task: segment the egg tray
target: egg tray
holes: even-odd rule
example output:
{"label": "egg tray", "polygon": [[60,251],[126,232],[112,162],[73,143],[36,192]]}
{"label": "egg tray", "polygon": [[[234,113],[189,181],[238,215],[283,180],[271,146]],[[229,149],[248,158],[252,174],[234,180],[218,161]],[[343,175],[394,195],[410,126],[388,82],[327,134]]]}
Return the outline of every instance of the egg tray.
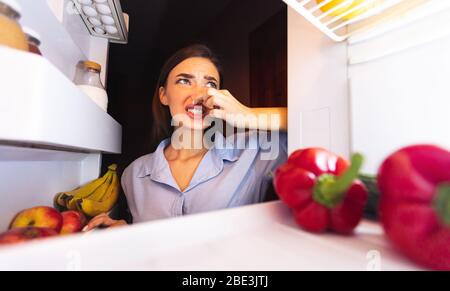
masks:
{"label": "egg tray", "polygon": [[106,38],[115,43],[128,43],[128,33],[119,0],[73,0],[72,2],[78,11],[89,32],[92,36]]}

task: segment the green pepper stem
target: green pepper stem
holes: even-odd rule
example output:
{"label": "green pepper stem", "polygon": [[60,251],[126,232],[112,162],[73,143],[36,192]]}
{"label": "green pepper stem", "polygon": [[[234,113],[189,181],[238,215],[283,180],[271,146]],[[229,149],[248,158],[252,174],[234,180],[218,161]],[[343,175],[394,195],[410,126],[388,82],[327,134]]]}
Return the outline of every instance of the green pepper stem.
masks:
{"label": "green pepper stem", "polygon": [[331,174],[327,174],[321,175],[318,179],[314,188],[314,199],[318,202],[330,208],[335,207],[343,198],[355,179],[357,178],[363,162],[363,156],[358,153],[354,153],[351,158],[351,165],[343,174],[339,176],[335,176]]}
{"label": "green pepper stem", "polygon": [[341,175],[336,178],[335,183],[329,184],[325,184],[322,190],[327,195],[334,195],[342,193],[348,190],[348,189],[357,177],[363,161],[363,156],[358,153],[354,153],[351,158],[351,164],[349,168]]}
{"label": "green pepper stem", "polygon": [[436,197],[434,201],[434,207],[438,214],[438,215],[444,223],[445,225],[450,226],[450,183],[446,182],[448,183],[443,183],[438,185],[437,188],[437,192]]}

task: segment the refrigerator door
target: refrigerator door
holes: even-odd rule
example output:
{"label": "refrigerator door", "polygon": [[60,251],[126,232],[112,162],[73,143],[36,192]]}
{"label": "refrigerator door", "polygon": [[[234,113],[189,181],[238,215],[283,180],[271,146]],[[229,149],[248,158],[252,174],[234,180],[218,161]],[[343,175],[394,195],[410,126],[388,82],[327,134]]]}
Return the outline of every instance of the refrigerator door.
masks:
{"label": "refrigerator door", "polygon": [[0,232],[5,231],[13,218],[20,210],[39,205],[52,206],[54,195],[58,192],[70,190],[100,175],[101,153],[121,153],[121,126],[72,83],[76,65],[80,60],[93,59],[106,67],[108,45],[107,40],[92,38],[87,32],[79,16],[66,7],[71,1],[63,0],[39,1],[19,0],[22,14],[21,24],[30,27],[41,35],[41,49],[43,56],[18,51],[0,46],[0,77],[2,84],[0,91],[0,173],[2,177],[0,184]]}

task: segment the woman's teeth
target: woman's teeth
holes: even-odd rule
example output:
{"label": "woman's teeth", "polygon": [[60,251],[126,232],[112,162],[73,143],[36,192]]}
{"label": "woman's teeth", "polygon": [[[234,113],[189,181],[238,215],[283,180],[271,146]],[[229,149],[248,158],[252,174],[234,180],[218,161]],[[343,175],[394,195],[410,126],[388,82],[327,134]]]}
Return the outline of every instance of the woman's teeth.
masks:
{"label": "woman's teeth", "polygon": [[195,115],[201,115],[203,114],[203,110],[202,106],[196,106],[193,108],[189,108],[188,111],[189,112]]}
{"label": "woman's teeth", "polygon": [[186,111],[188,115],[192,118],[199,118],[203,119],[208,113],[208,109],[205,106],[201,105],[191,105],[186,107]]}

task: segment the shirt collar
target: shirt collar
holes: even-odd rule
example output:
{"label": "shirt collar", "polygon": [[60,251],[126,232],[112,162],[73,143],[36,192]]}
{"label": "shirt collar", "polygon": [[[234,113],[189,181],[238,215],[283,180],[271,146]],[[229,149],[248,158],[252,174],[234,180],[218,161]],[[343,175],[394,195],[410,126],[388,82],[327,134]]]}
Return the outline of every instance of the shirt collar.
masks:
{"label": "shirt collar", "polygon": [[[166,179],[168,176],[172,177],[167,161],[164,155],[164,150],[171,140],[170,137],[161,141],[154,153],[149,155],[147,159],[143,163],[137,174],[137,177],[142,178],[150,175],[152,179],[159,180],[158,176],[164,180],[164,183],[168,184]],[[233,162],[239,159],[239,155],[240,151],[234,146],[233,139],[225,138],[220,132],[216,132],[214,142],[212,146],[206,154],[203,160],[205,160],[215,169],[221,168],[223,164],[223,160]]]}
{"label": "shirt collar", "polygon": [[235,134],[228,138],[225,138],[222,133],[216,131],[215,136],[214,144],[211,150],[220,158],[223,160],[225,160],[233,162],[239,159],[239,155],[240,151],[235,147],[234,140]]}
{"label": "shirt collar", "polygon": [[156,172],[158,172],[162,167],[163,169],[165,157],[164,156],[164,150],[169,143],[170,141],[170,137],[169,137],[160,142],[160,143],[154,153],[150,154],[147,159],[143,162],[141,167],[137,174],[137,177],[142,178],[146,176],[151,175]]}

